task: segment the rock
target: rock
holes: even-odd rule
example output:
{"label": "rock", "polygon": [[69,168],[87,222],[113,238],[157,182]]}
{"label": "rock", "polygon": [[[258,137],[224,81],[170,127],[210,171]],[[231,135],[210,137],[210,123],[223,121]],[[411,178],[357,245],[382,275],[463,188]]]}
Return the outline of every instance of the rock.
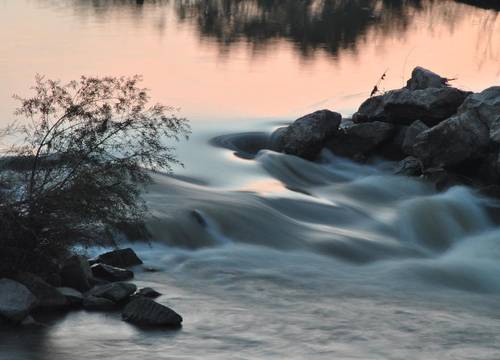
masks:
{"label": "rock", "polygon": [[405,88],[388,92],[383,95],[370,98],[364,102],[353,116],[353,121],[357,123],[380,121],[401,125],[409,125],[415,121],[420,120],[428,126],[433,126],[455,114],[462,103],[470,93],[466,92],[450,87],[442,88],[430,88],[413,91]]}
{"label": "rock", "polygon": [[445,190],[453,186],[464,185],[464,182],[455,174],[450,172],[443,168],[439,167],[435,167],[433,168],[429,168],[424,170],[423,177],[428,181],[434,183],[436,190],[441,191]]}
{"label": "rock", "polygon": [[490,132],[487,125],[478,118],[476,111],[467,111],[462,112],[438,125],[419,134],[415,139],[415,143],[411,149],[411,154],[421,160],[426,167],[449,168],[483,157],[485,151],[489,144]]}
{"label": "rock", "polygon": [[357,112],[353,114],[352,121],[355,123],[362,123],[376,121],[385,121],[387,117],[384,111],[385,103],[385,95],[380,95],[378,96],[374,96],[369,98],[362,103]]}
{"label": "rock", "polygon": [[402,145],[402,150],[406,155],[410,155],[412,152],[412,148],[416,141],[417,136],[424,131],[428,130],[429,128],[428,126],[419,120],[416,120],[406,129]]}
{"label": "rock", "polygon": [[155,298],[161,296],[162,294],[153,289],[149,287],[145,287],[147,288],[142,288],[137,291],[134,295],[135,296],[140,296],[150,298]]}
{"label": "rock", "polygon": [[98,263],[91,266],[91,271],[92,269],[93,276],[112,282],[129,280],[133,278],[134,274],[132,271],[112,266]]}
{"label": "rock", "polygon": [[491,141],[497,145],[500,145],[500,86],[491,87],[479,93],[470,95],[459,109],[459,114],[466,114],[471,120],[481,121],[489,127]]}
{"label": "rock", "polygon": [[22,326],[31,327],[39,327],[44,326],[44,325],[38,322],[31,316],[27,316],[21,323],[20,325]]}
{"label": "rock", "polygon": [[384,112],[386,116],[385,121],[403,125],[408,125],[419,119],[428,126],[433,126],[455,114],[466,98],[470,93],[466,92],[450,87],[444,88],[430,88],[412,91],[407,89],[397,90],[391,91],[384,95]]}
{"label": "rock", "polygon": [[38,300],[37,306],[43,308],[60,308],[64,307],[68,305],[68,303],[65,296],[63,295],[54,287],[45,282],[44,280],[37,276],[33,274],[29,273],[23,273],[16,276],[16,280],[26,286],[31,292]]}
{"label": "rock", "polygon": [[36,307],[37,303],[37,299],[25,285],[13,280],[3,278],[5,279],[0,279],[0,316],[14,323],[20,323],[26,318],[32,309]]}
{"label": "rock", "polygon": [[68,287],[76,289],[82,292],[88,291],[91,287],[91,281],[92,273],[88,261],[83,256],[75,255],[66,260],[61,271],[61,285],[64,287]]}
{"label": "rock", "polygon": [[418,176],[422,174],[422,164],[420,160],[414,157],[410,156],[409,156],[398,163],[398,165],[394,173],[397,175],[414,176]]}
{"label": "rock", "polygon": [[273,132],[269,138],[269,142],[268,147],[269,149],[274,151],[279,152],[283,151],[284,145],[284,134],[286,133],[288,126],[284,126],[277,129]]}
{"label": "rock", "polygon": [[357,124],[342,130],[327,143],[328,148],[338,155],[357,159],[364,155],[373,151],[380,145],[392,137],[395,131],[394,125],[387,123],[374,121],[374,122]]}
{"label": "rock", "polygon": [[131,248],[126,248],[124,249],[120,249],[114,250],[100,255],[92,262],[97,263],[101,263],[112,266],[123,268],[139,265],[143,264],[143,262]]}
{"label": "rock", "polygon": [[122,282],[118,282],[96,287],[91,290],[84,295],[88,296],[92,296],[100,298],[105,298],[112,301],[116,303],[121,302],[129,298],[137,289],[136,285],[130,283]]}
{"label": "rock", "polygon": [[116,304],[112,301],[108,299],[99,297],[97,297],[90,295],[91,296],[86,296],[83,300],[82,304],[84,309],[89,310],[103,311],[112,310],[116,308]]}
{"label": "rock", "polygon": [[146,298],[137,298],[127,304],[122,313],[122,319],[128,322],[144,326],[175,327],[180,327],[183,320],[182,317],[173,310],[150,299]]}
{"label": "rock", "polygon": [[437,74],[431,71],[421,67],[416,67],[412,72],[412,76],[407,82],[406,87],[410,90],[421,90],[429,88],[442,88],[448,86],[448,79],[444,78]]}
{"label": "rock", "polygon": [[315,159],[325,145],[326,141],[337,133],[342,118],[340,114],[327,110],[321,110],[300,118],[290,125],[284,130],[278,129],[271,137],[278,148],[285,153],[311,160]]}
{"label": "rock", "polygon": [[65,297],[67,302],[69,306],[80,306],[82,303],[84,298],[82,293],[74,289],[65,287],[60,287],[56,290]]}

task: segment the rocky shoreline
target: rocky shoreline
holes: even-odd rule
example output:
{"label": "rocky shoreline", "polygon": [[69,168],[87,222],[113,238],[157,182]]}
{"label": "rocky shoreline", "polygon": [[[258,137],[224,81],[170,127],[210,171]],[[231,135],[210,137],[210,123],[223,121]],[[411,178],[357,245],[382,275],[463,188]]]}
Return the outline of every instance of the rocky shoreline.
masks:
{"label": "rocky shoreline", "polygon": [[9,326],[26,326],[43,325],[36,322],[37,313],[58,312],[63,312],[81,309],[92,311],[112,311],[121,310],[123,320],[138,326],[145,327],[179,328],[183,321],[182,317],[173,310],[152,300],[162,294],[150,288],[144,288],[138,289],[136,285],[128,281],[134,277],[134,272],[128,268],[144,264],[131,248],[126,248],[107,252],[93,259],[88,259],[79,255],[74,255],[68,258],[50,278],[45,280],[35,274],[27,273],[20,273],[8,278],[0,279],[0,325]]}
{"label": "rocky shoreline", "polygon": [[271,136],[269,146],[272,150],[298,156],[308,160],[315,160],[323,149],[328,149],[337,155],[364,162],[374,157],[380,157],[399,162],[394,172],[399,175],[416,176],[432,181],[439,190],[461,184],[475,187],[487,195],[500,197],[500,90],[500,86],[494,86],[476,94],[450,86],[448,79],[421,67],[416,67],[405,87],[372,97],[363,102],[352,118],[343,118],[341,114],[328,110],[321,110],[300,118],[288,126],[277,129]]}

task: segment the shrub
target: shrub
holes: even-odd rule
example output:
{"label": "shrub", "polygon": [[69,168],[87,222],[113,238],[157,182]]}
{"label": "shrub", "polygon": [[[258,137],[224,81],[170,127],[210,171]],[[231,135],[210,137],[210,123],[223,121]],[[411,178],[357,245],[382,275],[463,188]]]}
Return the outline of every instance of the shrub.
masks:
{"label": "shrub", "polygon": [[188,137],[190,130],[186,119],[175,116],[176,109],[159,104],[149,105],[150,99],[147,89],[139,87],[140,77],[84,77],[66,84],[37,76],[32,97],[26,98],[15,96],[20,104],[15,114],[24,119],[20,125],[11,126],[6,132],[21,140],[3,156],[0,173],[0,250],[1,258],[0,273],[14,270],[36,270],[49,260],[64,256],[73,245],[114,245],[115,234],[126,224],[142,224],[148,209],[141,197],[141,191],[151,180],[151,171],[171,171],[174,164],[179,164],[169,143]]}

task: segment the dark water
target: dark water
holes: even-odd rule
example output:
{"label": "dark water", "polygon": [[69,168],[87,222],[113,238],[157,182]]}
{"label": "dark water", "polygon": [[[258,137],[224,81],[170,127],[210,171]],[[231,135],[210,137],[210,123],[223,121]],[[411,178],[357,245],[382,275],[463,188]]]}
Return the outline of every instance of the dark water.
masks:
{"label": "dark water", "polygon": [[381,161],[367,167],[324,153],[318,164],[264,150],[247,160],[234,155],[234,151],[248,155],[257,147],[264,133],[307,112],[327,106],[349,116],[370,91],[382,73],[387,70],[386,89],[402,86],[414,65],[423,65],[454,79],[457,86],[475,91],[500,82],[500,22],[497,11],[456,1],[334,0],[330,1],[214,0],[166,1],[0,0],[0,123],[8,123],[15,105],[9,97],[12,92],[24,94],[36,72],[67,81],[82,74],[113,75],[141,74],[157,100],[180,107],[193,122],[194,138],[179,146],[179,157],[186,165],[177,178],[158,176],[146,197],[155,217],[148,223],[155,239],[151,245],[133,244],[146,264],[160,269],[156,274],[136,270],[138,286],[152,286],[164,294],[158,301],[173,307],[186,318],[181,331],[143,331],[121,321],[119,314],[77,312],[43,320],[49,325],[38,330],[0,331],[0,359],[227,359],[500,359],[500,233],[489,218],[487,208],[497,205],[460,186],[441,194],[417,180],[390,175],[393,164]]}

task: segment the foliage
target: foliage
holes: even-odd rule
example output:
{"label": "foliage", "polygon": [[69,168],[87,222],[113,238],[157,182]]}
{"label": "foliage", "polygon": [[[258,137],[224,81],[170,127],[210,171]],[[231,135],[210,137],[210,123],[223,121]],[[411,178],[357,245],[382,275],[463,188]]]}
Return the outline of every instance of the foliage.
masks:
{"label": "foliage", "polygon": [[150,98],[147,90],[139,87],[140,77],[125,78],[105,77],[84,77],[66,84],[37,76],[32,96],[27,98],[15,96],[20,104],[16,112],[28,124],[12,126],[7,130],[23,140],[12,147],[2,161],[0,176],[0,254],[16,254],[16,268],[33,267],[33,259],[56,258],[65,254],[74,244],[93,245],[111,245],[117,231],[125,224],[142,224],[147,208],[141,197],[141,189],[151,181],[150,171],[172,171],[172,165],[179,164],[168,143],[189,136],[190,129],[186,119],[175,116],[175,109],[159,104],[149,105]]}

